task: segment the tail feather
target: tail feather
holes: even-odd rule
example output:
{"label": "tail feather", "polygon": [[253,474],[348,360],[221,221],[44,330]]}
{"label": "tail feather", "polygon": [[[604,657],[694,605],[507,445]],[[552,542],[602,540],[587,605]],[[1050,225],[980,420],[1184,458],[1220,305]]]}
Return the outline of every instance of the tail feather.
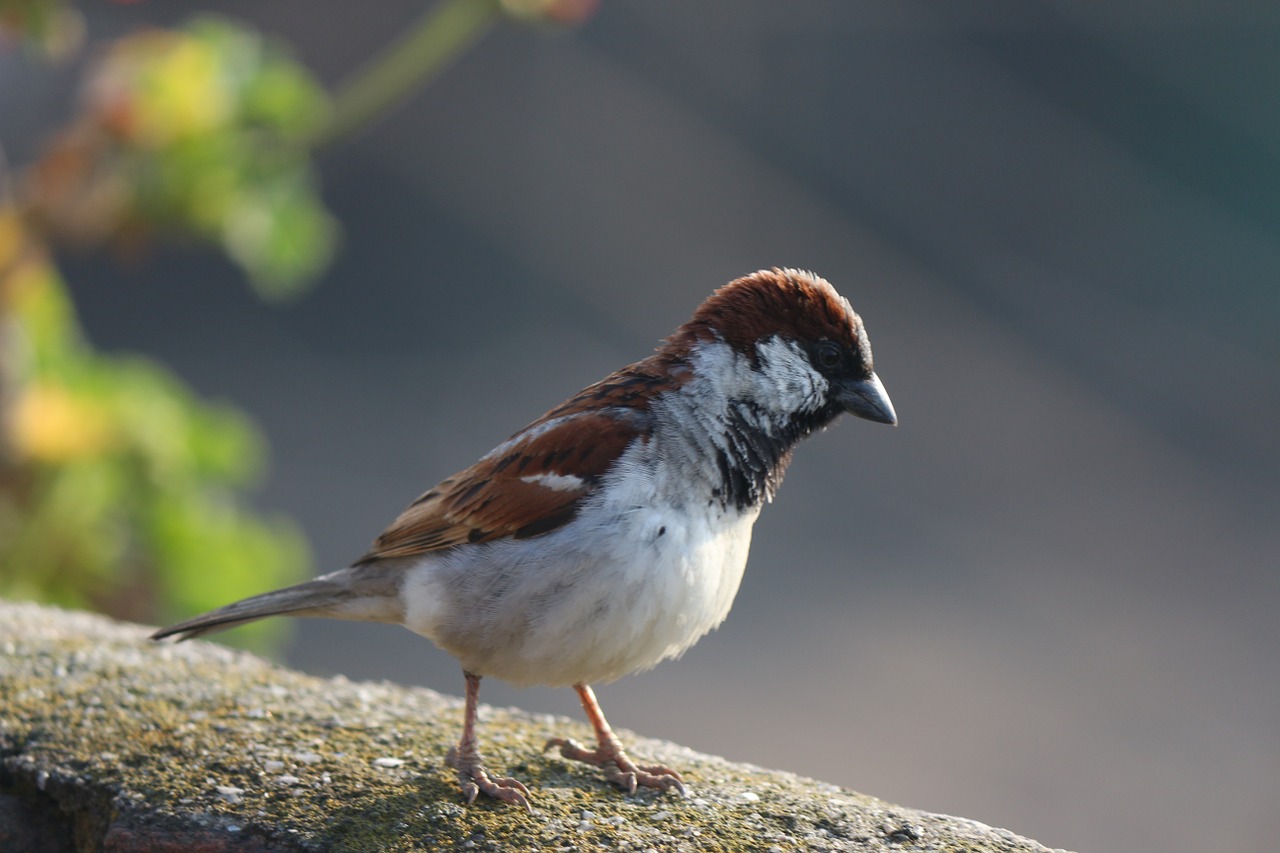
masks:
{"label": "tail feather", "polygon": [[158,640],[175,635],[180,641],[210,633],[225,630],[245,623],[276,615],[326,615],[349,595],[349,585],[324,576],[301,584],[247,598],[154,632],[150,639]]}

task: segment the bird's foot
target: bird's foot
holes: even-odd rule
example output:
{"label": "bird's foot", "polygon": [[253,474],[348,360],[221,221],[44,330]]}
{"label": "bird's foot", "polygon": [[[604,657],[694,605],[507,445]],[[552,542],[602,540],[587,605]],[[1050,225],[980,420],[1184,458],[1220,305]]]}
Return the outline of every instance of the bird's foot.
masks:
{"label": "bird's foot", "polygon": [[480,793],[492,798],[521,806],[532,815],[532,808],[529,801],[529,791],[523,783],[511,777],[494,778],[490,776],[477,755],[459,757],[459,750],[455,747],[449,750],[447,761],[457,772],[462,791],[469,805],[475,801]]}
{"label": "bird's foot", "polygon": [[636,765],[621,747],[615,743],[602,745],[593,751],[568,738],[554,738],[547,741],[544,751],[557,747],[561,756],[571,760],[581,761],[601,768],[606,778],[629,794],[634,794],[639,786],[661,790],[676,790],[682,797],[689,796],[679,772],[662,765]]}

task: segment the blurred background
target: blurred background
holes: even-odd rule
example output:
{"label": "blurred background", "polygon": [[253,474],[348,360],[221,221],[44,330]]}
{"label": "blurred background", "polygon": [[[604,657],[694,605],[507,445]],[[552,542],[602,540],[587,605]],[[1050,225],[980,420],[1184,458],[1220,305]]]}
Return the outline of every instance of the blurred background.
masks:
{"label": "blurred background", "polygon": [[[450,2],[457,59],[388,113],[345,113],[342,83],[418,26],[418,2],[204,3],[248,30],[191,29],[189,8],[156,3],[79,5],[85,46],[54,62],[42,52],[76,36],[74,24],[15,35],[0,56],[0,137],[15,202],[8,245],[46,284],[7,285],[9,443],[3,589],[159,622],[353,560],[408,501],[577,389],[647,352],[720,283],[763,266],[799,265],[829,278],[864,316],[900,428],[845,421],[800,448],[778,500],[763,513],[742,590],[728,622],[682,658],[598,691],[613,724],[735,759],[810,775],[906,805],[969,817],[1073,850],[1252,850],[1268,846],[1280,779],[1280,6],[1255,3],[671,2],[529,3],[507,20],[469,19]],[[407,632],[377,625],[306,622],[279,645],[284,660],[309,672],[463,689],[455,661]],[[223,145],[250,164],[210,187],[222,151],[156,167],[174,141],[225,132],[196,105],[235,112],[201,85],[239,68],[250,142]],[[481,699],[581,717],[572,691],[514,690],[489,682]],[[178,43],[120,42],[144,25],[174,27],[227,65]],[[100,186],[112,167],[154,196]],[[113,462],[58,480],[103,449]],[[263,133],[286,140],[265,156],[252,147]],[[86,493],[111,507],[84,521]],[[278,53],[248,50],[262,36],[283,44]],[[58,551],[75,540],[88,569]]]}

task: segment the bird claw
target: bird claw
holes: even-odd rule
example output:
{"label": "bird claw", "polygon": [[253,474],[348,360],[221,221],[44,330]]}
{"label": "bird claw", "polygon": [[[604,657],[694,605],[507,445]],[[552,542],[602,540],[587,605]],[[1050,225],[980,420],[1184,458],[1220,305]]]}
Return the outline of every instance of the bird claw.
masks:
{"label": "bird claw", "polygon": [[479,795],[483,794],[491,798],[523,807],[529,814],[534,813],[529,800],[530,792],[524,784],[512,777],[493,778],[478,760],[468,761],[459,760],[456,749],[450,749],[447,759],[449,764],[458,770],[461,789],[468,805],[473,804]]}
{"label": "bird claw", "polygon": [[609,749],[588,749],[570,738],[551,738],[544,747],[544,752],[556,747],[562,757],[590,764],[602,769],[606,779],[631,795],[640,787],[665,791],[674,789],[683,797],[688,797],[688,792],[679,773],[663,765],[636,765],[621,748]]}

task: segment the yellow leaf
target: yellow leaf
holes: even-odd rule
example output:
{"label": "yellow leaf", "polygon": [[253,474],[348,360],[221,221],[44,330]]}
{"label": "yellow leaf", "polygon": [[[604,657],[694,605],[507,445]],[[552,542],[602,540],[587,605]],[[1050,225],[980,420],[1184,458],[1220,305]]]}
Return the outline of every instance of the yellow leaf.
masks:
{"label": "yellow leaf", "polygon": [[10,438],[12,446],[19,457],[41,462],[63,462],[100,453],[112,443],[111,421],[105,409],[91,401],[75,396],[63,387],[46,382],[36,382],[24,389],[16,401],[10,416]]}
{"label": "yellow leaf", "polygon": [[0,271],[6,270],[16,259],[25,239],[24,229],[20,218],[15,209],[11,207],[2,207],[0,211]]}
{"label": "yellow leaf", "polygon": [[[141,147],[157,149],[182,139],[211,132],[225,126],[230,120],[234,104],[218,56],[209,45],[183,34],[161,31],[149,31],[123,40],[115,47],[94,86],[99,111],[114,117],[113,125]],[[128,121],[121,121],[118,114],[127,116]]]}

